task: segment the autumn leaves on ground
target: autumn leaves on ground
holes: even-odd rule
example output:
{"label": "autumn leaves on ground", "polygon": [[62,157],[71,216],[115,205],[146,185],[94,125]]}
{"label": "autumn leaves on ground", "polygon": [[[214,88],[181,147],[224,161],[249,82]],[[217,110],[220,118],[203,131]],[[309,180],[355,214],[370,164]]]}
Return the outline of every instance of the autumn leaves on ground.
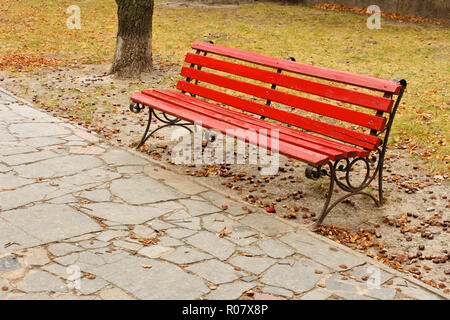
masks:
{"label": "autumn leaves on ground", "polygon": [[[444,251],[448,242],[448,200],[445,194],[449,169],[449,119],[450,37],[448,27],[435,24],[402,22],[382,18],[382,30],[371,30],[366,27],[367,16],[346,12],[256,2],[250,5],[211,7],[189,7],[158,1],[154,14],[153,35],[154,73],[133,81],[113,79],[105,74],[113,57],[117,27],[116,6],[113,0],[85,0],[76,2],[81,9],[81,29],[68,30],[65,22],[69,16],[66,11],[73,1],[3,0],[0,5],[0,86],[30,101],[47,112],[69,120],[101,134],[107,139],[127,147],[138,139],[145,124],[145,117],[130,114],[127,110],[130,95],[136,90],[152,87],[171,88],[175,86],[182,61],[192,41],[210,39],[220,44],[278,57],[293,56],[300,62],[387,79],[401,77],[408,80],[409,85],[393,127],[386,173],[386,185],[389,202],[375,218],[366,220],[355,214],[355,221],[345,218],[355,210],[351,201],[343,208],[345,212],[332,213],[327,222],[347,228],[329,227],[321,230],[322,234],[351,247],[360,250],[397,269],[408,272],[436,287],[446,290],[450,285],[447,277],[449,253]],[[279,215],[285,215],[297,206],[294,217],[301,224],[311,222],[315,215],[314,208],[322,206],[325,181],[310,186],[303,178],[303,168],[287,159],[280,176],[257,184],[266,184],[263,190],[250,183],[253,168],[219,168],[207,178],[215,184],[234,190],[236,196],[254,205],[263,207],[273,199]],[[169,158],[166,143],[162,140],[153,156],[165,162]],[[361,206],[358,199],[357,209],[364,214],[373,212],[372,202]],[[176,168],[184,174],[210,175],[203,170]]]}

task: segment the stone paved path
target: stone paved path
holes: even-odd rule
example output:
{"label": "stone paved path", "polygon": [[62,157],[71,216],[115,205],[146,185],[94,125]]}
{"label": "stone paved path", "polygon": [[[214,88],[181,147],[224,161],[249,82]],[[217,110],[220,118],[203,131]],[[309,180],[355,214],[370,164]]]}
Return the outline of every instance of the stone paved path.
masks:
{"label": "stone paved path", "polygon": [[[261,212],[245,213],[241,203],[235,202],[184,177],[180,177],[137,155],[105,143],[83,130],[33,109],[5,92],[0,91],[0,299],[239,299],[251,290],[255,299],[443,299],[435,290],[425,287],[414,279],[387,269],[366,258],[306,230],[300,230],[276,217]],[[373,273],[374,278],[364,279]],[[220,234],[226,227],[226,235]]]}

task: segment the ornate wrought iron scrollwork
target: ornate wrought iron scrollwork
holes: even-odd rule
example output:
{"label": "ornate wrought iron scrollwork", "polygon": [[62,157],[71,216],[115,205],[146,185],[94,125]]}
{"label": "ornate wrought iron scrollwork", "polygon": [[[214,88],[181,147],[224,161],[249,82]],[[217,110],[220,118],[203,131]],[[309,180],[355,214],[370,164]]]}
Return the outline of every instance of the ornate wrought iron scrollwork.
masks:
{"label": "ornate wrought iron scrollwork", "polygon": [[[366,158],[362,157],[359,157],[352,159],[345,158],[337,160],[334,163],[330,161],[328,165],[329,170],[325,170],[320,166],[316,167],[308,166],[306,170],[306,175],[308,178],[316,180],[325,175],[330,177],[330,183],[327,195],[327,199],[324,205],[321,215],[315,225],[316,228],[321,224],[330,211],[336,207],[340,203],[350,197],[357,195],[367,196],[373,200],[378,207],[381,203],[381,200],[376,199],[372,194],[362,191],[367,188],[376,177],[382,167],[381,149],[377,149],[375,153]],[[355,166],[360,163],[363,163],[362,174],[362,181],[356,185],[351,181],[351,173],[355,171]],[[339,198],[332,203],[331,202],[335,185],[347,193],[347,194]],[[344,173],[343,177],[338,177],[339,172]],[[376,164],[375,168],[372,167]]]}
{"label": "ornate wrought iron scrollwork", "polygon": [[313,180],[317,180],[323,176],[329,176],[329,172],[326,170],[322,168],[322,166],[315,167],[310,165],[309,164],[306,168],[305,173],[306,177]]}
{"label": "ornate wrought iron scrollwork", "polygon": [[131,102],[129,107],[130,111],[137,114],[141,112],[144,108],[145,110],[145,106],[141,106],[140,104],[133,102]]}
{"label": "ornate wrought iron scrollwork", "polygon": [[[153,134],[162,129],[171,126],[179,126],[184,128],[190,132],[192,134],[192,130],[187,126],[195,125],[192,123],[180,123],[181,119],[176,117],[172,119],[171,120],[170,116],[163,112],[161,112],[162,116],[161,118],[157,113],[156,113],[154,109],[149,109],[149,116],[147,126],[143,136],[140,142],[137,147],[139,149]],[[148,133],[149,130],[151,125],[153,115],[157,120],[158,120],[164,124],[153,130],[152,132]],[[131,111],[131,107],[130,105],[130,109]]]}

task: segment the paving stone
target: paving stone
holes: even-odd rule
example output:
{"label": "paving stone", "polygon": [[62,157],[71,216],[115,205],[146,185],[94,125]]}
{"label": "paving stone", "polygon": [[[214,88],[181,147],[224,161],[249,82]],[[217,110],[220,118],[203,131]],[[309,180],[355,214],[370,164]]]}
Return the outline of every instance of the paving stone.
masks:
{"label": "paving stone", "polygon": [[175,226],[171,224],[164,221],[157,219],[155,219],[147,223],[152,229],[156,230],[161,231],[171,228],[175,227]]}
{"label": "paving stone", "polygon": [[31,248],[24,251],[22,251],[21,254],[24,255],[25,259],[25,263],[28,265],[37,266],[42,266],[50,262],[50,260],[45,249],[41,248]]}
{"label": "paving stone", "polygon": [[83,249],[74,245],[65,243],[53,243],[55,244],[50,244],[47,249],[53,255],[57,257],[66,255],[73,252],[78,252],[83,250]]}
{"label": "paving stone", "polygon": [[74,129],[73,132],[73,134],[82,139],[92,143],[97,143],[99,142],[99,138],[98,137],[83,130],[78,129]]}
{"label": "paving stone", "polygon": [[39,270],[30,270],[28,274],[23,278],[21,282],[17,283],[17,289],[27,293],[36,292],[50,291],[57,292],[66,292],[67,288],[63,281],[47,272]]}
{"label": "paving stone", "polygon": [[259,240],[255,237],[241,238],[237,236],[235,235],[237,234],[232,234],[227,236],[224,238],[233,242],[238,245],[242,246],[246,246],[250,245],[256,241],[257,240]]}
{"label": "paving stone", "polygon": [[14,294],[8,297],[8,300],[52,300],[52,299],[48,294],[42,293],[39,293],[35,294]]}
{"label": "paving stone", "polygon": [[[333,275],[333,276],[325,281],[326,288],[329,290],[334,291],[342,291],[355,292],[355,294],[358,290],[357,286],[355,286],[355,283],[347,280],[342,280],[339,278],[343,277],[338,275]],[[359,287],[362,287],[366,285],[365,283],[361,283]]]}
{"label": "paving stone", "polygon": [[109,201],[111,197],[111,195],[109,191],[105,189],[95,189],[97,190],[88,191],[84,191],[79,195],[83,198],[96,202]]}
{"label": "paving stone", "polygon": [[130,233],[126,231],[116,230],[108,230],[101,233],[101,234],[96,237],[96,239],[101,241],[108,242],[116,238],[123,237],[129,234]]}
{"label": "paving stone", "polygon": [[166,184],[171,187],[185,194],[192,195],[200,193],[208,190],[208,189],[195,182],[184,176],[183,177],[177,174],[166,169],[155,167],[151,165],[144,167],[144,173],[150,177],[156,180],[162,180]]}
{"label": "paving stone", "polygon": [[89,270],[89,267],[94,266],[98,266],[102,265],[106,263],[102,256],[90,251],[83,251],[85,252],[80,252],[79,254],[78,261],[74,264],[78,266],[83,270]]}
{"label": "paving stone", "polygon": [[204,215],[222,211],[222,209],[217,208],[219,207],[214,206],[209,203],[205,201],[201,201],[189,199],[182,199],[178,201],[185,206],[190,214],[195,217],[196,216]]}
{"label": "paving stone", "polygon": [[287,297],[291,297],[293,296],[293,292],[282,288],[270,286],[265,286],[262,288],[262,292],[274,295]]}
{"label": "paving stone", "polygon": [[71,254],[59,257],[53,259],[53,261],[65,266],[68,266],[76,263],[79,257],[79,254],[77,253],[71,253]]}
{"label": "paving stone", "polygon": [[329,292],[321,288],[317,288],[307,293],[300,298],[300,300],[325,300],[329,298],[332,294]]}
{"label": "paving stone", "polygon": [[[11,255],[7,255],[0,258],[0,274],[8,272],[15,270],[20,269],[22,266],[15,256]],[[0,280],[1,282],[1,278]]]}
{"label": "paving stone", "polygon": [[[171,223],[179,226],[183,228],[185,228],[193,230],[199,230],[201,229],[200,222],[200,218],[196,217],[192,217],[189,215],[183,210],[180,212],[178,212],[169,216],[166,220]],[[187,215],[185,217],[183,213]]]}
{"label": "paving stone", "polygon": [[[166,262],[161,262],[150,259],[135,257],[131,257],[111,264],[104,265],[95,269],[93,273],[127,291],[133,295],[141,299],[158,300],[175,300],[196,299],[208,292],[209,288],[205,284],[203,280],[197,276],[188,274],[178,267]],[[152,265],[152,268],[144,268],[143,265]]]}
{"label": "paving stone", "polygon": [[[65,195],[60,197],[54,198],[50,200],[46,201],[46,203],[57,204],[73,204],[78,203],[78,200],[73,196],[69,194],[67,194]],[[50,194],[52,194],[51,192]]]}
{"label": "paving stone", "polygon": [[135,298],[134,298],[122,290],[118,288],[108,288],[101,290],[99,293],[100,298],[104,300],[135,300]]}
{"label": "paving stone", "polygon": [[145,247],[139,250],[138,253],[145,256],[149,258],[159,258],[163,256],[171,253],[175,251],[175,249],[170,247],[166,247],[161,245],[150,245],[152,246]]}
{"label": "paving stone", "polygon": [[364,260],[352,254],[336,248],[319,239],[309,235],[307,231],[302,232],[292,233],[283,236],[280,240],[294,248],[297,252],[318,262],[336,270],[340,270],[339,265],[344,264],[350,268],[364,264]]}
{"label": "paving stone", "polygon": [[367,295],[367,296],[382,300],[392,300],[395,298],[396,294],[397,293],[395,289],[391,288],[385,288],[379,287],[381,288],[376,288],[370,289],[364,294]]}
{"label": "paving stone", "polygon": [[248,246],[253,243],[258,239],[259,233],[257,232],[253,229],[245,225],[234,225],[231,230],[227,229],[227,233],[229,230],[230,232],[225,238],[235,243],[240,246]]}
{"label": "paving stone", "polygon": [[68,150],[69,153],[74,154],[78,154],[95,155],[99,155],[104,153],[105,151],[106,150],[97,146],[71,146]]}
{"label": "paving stone", "polygon": [[255,283],[251,283],[240,281],[236,281],[236,282],[224,284],[220,285],[216,290],[210,292],[206,297],[206,299],[211,300],[235,300],[242,296],[245,292],[255,287],[256,285]]}
{"label": "paving stone", "polygon": [[59,145],[65,143],[65,140],[61,139],[62,138],[48,137],[32,137],[34,138],[22,139],[23,143],[35,148],[48,146]]}
{"label": "paving stone", "polygon": [[108,242],[97,240],[84,240],[79,243],[82,247],[87,249],[102,248],[108,246],[109,244]]}
{"label": "paving stone", "polygon": [[145,160],[133,155],[126,151],[119,149],[110,149],[100,157],[109,165],[115,166],[128,165],[126,166],[135,165],[146,165],[148,162]]}
{"label": "paving stone", "polygon": [[9,129],[12,134],[20,138],[31,138],[36,136],[38,132],[40,137],[49,136],[63,136],[68,134],[71,132],[66,128],[62,127],[60,124],[54,123],[19,123],[15,124],[9,125]]}
{"label": "paving stone", "polygon": [[254,300],[265,300],[263,301],[270,300],[287,300],[286,298],[273,295],[260,293],[255,293],[253,297],[254,297]]}
{"label": "paving stone", "polygon": [[142,166],[119,166],[121,167],[117,167],[117,172],[123,174],[138,174],[143,173],[144,167]]}
{"label": "paving stone", "polygon": [[323,276],[323,275],[315,273],[315,270],[320,270],[324,273],[328,272],[325,268],[318,264],[305,258],[295,259],[295,263],[293,265],[279,264],[272,266],[264,275],[260,280],[265,284],[288,289],[297,293],[302,293],[311,290]]}
{"label": "paving stone", "polygon": [[71,272],[70,274],[67,266],[62,266],[56,263],[52,263],[42,267],[41,269],[50,273],[66,280],[71,276]]}
{"label": "paving stone", "polygon": [[[172,210],[171,207],[165,208],[161,205],[134,206],[125,204],[109,202],[107,203],[99,203],[85,204],[81,210],[89,214],[111,221],[123,224],[140,224],[163,215]],[[88,208],[89,210],[83,209]]]}
{"label": "paving stone", "polygon": [[258,279],[256,276],[243,276],[245,277],[241,277],[241,280],[246,282],[250,282],[255,281]]}
{"label": "paving stone", "polygon": [[0,155],[5,156],[13,155],[18,154],[34,152],[37,152],[38,150],[30,146],[22,145],[18,145],[18,142],[14,141],[15,142],[1,142],[3,138],[4,139],[5,139],[5,135],[0,135]]}
{"label": "paving stone", "polygon": [[228,198],[217,192],[213,191],[207,191],[209,192],[205,192],[201,193],[201,197],[209,201],[213,204],[219,208],[220,208],[224,205],[228,206],[228,209],[225,210],[226,213],[235,216],[239,216],[245,214],[243,213],[247,213],[242,210],[242,205],[241,203]]}
{"label": "paving stone", "polygon": [[15,171],[18,172],[21,177],[30,178],[50,178],[68,176],[89,169],[100,166],[102,164],[100,160],[93,156],[85,155],[68,155],[45,160],[41,161],[37,163],[22,165],[15,167]]}
{"label": "paving stone", "polygon": [[137,237],[144,238],[156,237],[156,232],[152,229],[144,225],[136,225],[133,230],[133,232]]}
{"label": "paving stone", "polygon": [[425,289],[417,286],[408,281],[406,281],[406,286],[401,285],[397,285],[395,284],[399,282],[397,277],[394,281],[394,289],[399,288],[402,295],[405,295],[413,299],[420,300],[440,300],[441,298]]}
{"label": "paving stone", "polygon": [[185,244],[183,242],[171,237],[165,236],[163,236],[158,238],[159,240],[158,244],[163,246],[170,247],[175,247],[180,246]]}
{"label": "paving stone", "polygon": [[[13,288],[9,282],[10,281],[8,281],[4,279],[0,279],[0,300],[5,300],[6,295],[12,290],[13,290]],[[8,289],[6,291],[1,288],[7,287]],[[1,270],[0,272],[1,274]]]}
{"label": "paving stone", "polygon": [[355,276],[357,280],[358,278],[360,281],[363,276],[369,276],[370,278],[369,280],[375,281],[380,285],[393,278],[393,275],[382,270],[372,265],[365,265],[356,268],[350,272],[350,275]]}
{"label": "paving stone", "polygon": [[84,295],[89,295],[94,293],[106,287],[108,284],[107,282],[100,278],[96,277],[95,279],[82,278],[80,281],[80,288],[78,291],[82,293]]}
{"label": "paving stone", "polygon": [[56,241],[71,237],[88,232],[101,231],[101,227],[91,219],[79,212],[65,205],[47,204],[40,204],[29,208],[12,210],[2,214],[2,218],[6,220],[29,234],[45,243]]}
{"label": "paving stone", "polygon": [[174,238],[179,239],[181,239],[192,235],[197,232],[196,231],[188,229],[182,228],[173,228],[165,231],[166,234]]}
{"label": "paving stone", "polygon": [[102,257],[106,263],[112,263],[126,258],[130,256],[129,255],[127,252],[120,250],[116,250],[110,253],[107,252],[102,255]]}
{"label": "paving stone", "polygon": [[216,232],[216,233],[221,231],[225,228],[230,231],[234,230],[235,227],[242,226],[239,222],[236,221],[229,218],[223,214],[221,213],[215,213],[213,214],[207,215],[202,217],[203,227],[205,229],[212,232]]}
{"label": "paving stone", "polygon": [[121,240],[117,240],[113,242],[113,244],[114,246],[122,248],[129,250],[136,251],[143,247],[142,245]]}
{"label": "paving stone", "polygon": [[6,211],[38,201],[40,201],[53,191],[57,189],[56,187],[52,186],[48,183],[35,183],[37,184],[32,184],[21,187],[14,190],[0,192],[0,210]]}
{"label": "paving stone", "polygon": [[126,179],[114,180],[111,185],[110,189],[113,194],[118,197],[131,204],[139,205],[178,199],[185,197],[185,195],[157,181],[147,177],[134,177],[131,179]]}
{"label": "paving stone", "polygon": [[250,257],[238,255],[229,260],[230,263],[241,268],[242,269],[251,273],[258,275],[266,270],[277,261],[270,258],[256,257]]}
{"label": "paving stone", "polygon": [[94,295],[82,295],[70,294],[69,293],[65,294],[54,295],[51,300],[68,300],[72,301],[77,300],[100,300],[99,298]]}
{"label": "paving stone", "polygon": [[[63,121],[59,119],[29,107],[21,102],[20,103],[16,103],[12,104],[13,109],[14,113],[15,113],[26,119],[25,119],[21,122],[27,122],[29,123],[30,121],[43,123],[44,122],[56,123],[60,123]],[[37,128],[30,128],[30,130],[35,129]],[[39,129],[37,130],[43,130],[43,128]],[[33,131],[36,132],[40,132],[38,131]]]}
{"label": "paving stone", "polygon": [[39,152],[28,153],[24,153],[13,155],[2,157],[2,161],[6,164],[10,166],[15,166],[30,163],[36,162],[48,159],[54,158],[59,156],[59,155],[51,151],[37,151]]}
{"label": "paving stone", "polygon": [[[97,183],[103,183],[111,181],[111,180],[119,178],[121,175],[107,168],[93,168],[70,176],[62,177],[55,181],[61,185],[66,185],[72,188],[75,184],[76,186],[91,185]],[[89,188],[83,187],[84,191]]]}
{"label": "paving stone", "polygon": [[250,254],[253,256],[260,256],[265,254],[265,252],[258,247],[250,246],[241,246],[237,248],[237,251],[241,251],[244,253]]}
{"label": "paving stone", "polygon": [[17,188],[25,185],[34,182],[33,180],[29,179],[25,179],[18,176],[12,173],[7,173],[3,174],[0,174],[0,192],[1,190]]}
{"label": "paving stone", "polygon": [[295,253],[292,249],[274,239],[268,239],[266,240],[262,240],[258,242],[259,247],[269,256],[273,258],[284,258],[291,255]]}
{"label": "paving stone", "polygon": [[73,242],[79,245],[79,242],[87,240],[94,238],[97,234],[95,233],[87,233],[78,236],[72,237],[66,240],[66,242]]}
{"label": "paving stone", "polygon": [[212,256],[195,249],[189,248],[182,246],[184,247],[180,247],[176,248],[174,252],[170,254],[161,257],[162,259],[178,264],[188,264],[212,258]]}
{"label": "paving stone", "polygon": [[363,296],[359,294],[357,294],[346,292],[339,292],[334,294],[346,300],[375,300],[369,297]]}
{"label": "paving stone", "polygon": [[214,259],[203,262],[201,262],[191,265],[185,269],[188,270],[215,284],[219,284],[233,281],[239,278],[239,276],[235,270],[229,265]]}
{"label": "paving stone", "polygon": [[8,172],[12,170],[12,168],[0,163],[0,173],[4,173]]}
{"label": "paving stone", "polygon": [[287,224],[282,222],[274,217],[264,214],[257,213],[253,213],[246,216],[239,221],[251,227],[268,236],[274,236],[288,232],[293,230],[293,227]]}
{"label": "paving stone", "polygon": [[222,260],[226,260],[232,255],[235,250],[235,246],[227,240],[218,237],[214,234],[206,231],[202,231],[198,233],[188,238],[187,238],[186,242],[193,246],[202,250]]}
{"label": "paving stone", "polygon": [[0,254],[3,253],[26,247],[32,247],[38,245],[41,241],[35,237],[32,236],[20,228],[9,222],[4,220],[0,217]]}

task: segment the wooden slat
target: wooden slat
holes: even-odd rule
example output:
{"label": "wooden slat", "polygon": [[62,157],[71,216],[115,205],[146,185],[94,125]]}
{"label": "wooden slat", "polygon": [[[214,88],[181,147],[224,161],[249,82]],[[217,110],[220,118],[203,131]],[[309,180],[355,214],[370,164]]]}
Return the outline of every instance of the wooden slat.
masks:
{"label": "wooden slat", "polygon": [[243,119],[249,123],[255,124],[263,128],[270,129],[277,129],[279,132],[289,136],[323,146],[346,152],[349,157],[358,156],[363,157],[367,157],[370,152],[366,150],[343,144],[338,142],[316,136],[291,128],[266,121],[241,112],[236,111],[221,107],[216,105],[173,90],[166,90],[157,89],[153,90],[143,90],[142,93],[160,97],[167,96],[176,98],[180,101],[188,102],[193,105],[209,109],[217,112],[221,112],[235,119]]}
{"label": "wooden slat", "polygon": [[271,146],[271,139],[259,141],[257,135],[252,136],[245,133],[244,130],[235,130],[240,128],[239,127],[230,123],[213,118],[161,100],[142,93],[136,92],[131,98],[134,102],[139,103],[164,112],[190,122],[201,122],[203,127],[218,131],[224,134],[230,134],[232,131],[232,136],[244,141],[273,151],[277,151],[281,154],[300,160],[315,166],[322,165],[328,163],[329,157],[282,141],[278,141],[278,146]]}
{"label": "wooden slat", "polygon": [[[236,117],[233,111],[217,105],[211,104],[195,104],[183,99],[175,97],[153,90],[144,90],[142,93],[185,108],[211,117],[220,120],[231,123],[245,130],[253,130],[258,133],[262,129],[269,129],[265,126],[261,125],[261,123],[268,123],[263,120],[252,118],[255,121],[249,121],[249,119],[242,117]],[[279,140],[328,156],[333,161],[343,158],[353,157],[355,153],[351,154],[344,150],[335,149],[329,146],[325,146],[308,141],[279,131],[275,125],[273,129],[278,130],[278,136]],[[267,136],[271,137],[271,131],[267,130]]]}
{"label": "wooden slat", "polygon": [[208,68],[268,83],[324,97],[347,103],[385,112],[390,112],[393,105],[393,100],[386,98],[343,88],[320,83],[287,75],[271,71],[256,68],[197,54],[188,53],[185,58],[186,62]]}
{"label": "wooden slat", "polygon": [[282,110],[278,110],[261,104],[203,87],[184,81],[179,81],[176,87],[180,90],[188,92],[237,108],[256,114],[270,118],[281,122],[286,123],[314,132],[362,147],[372,150],[374,147],[379,146],[381,140],[377,137],[344,128],[309,118]]}
{"label": "wooden slat", "polygon": [[323,79],[352,85],[378,91],[396,94],[400,92],[401,86],[399,83],[351,73],[310,65],[300,63],[272,57],[264,55],[218,45],[199,41],[192,43],[192,48],[219,55],[270,67],[277,68],[287,71]]}
{"label": "wooden slat", "polygon": [[382,131],[386,125],[387,119],[383,117],[379,117],[321,102],[279,91],[267,88],[215,74],[191,68],[183,67],[180,75],[187,77],[244,93],[265,99],[291,106],[307,111],[365,127],[371,129]]}

